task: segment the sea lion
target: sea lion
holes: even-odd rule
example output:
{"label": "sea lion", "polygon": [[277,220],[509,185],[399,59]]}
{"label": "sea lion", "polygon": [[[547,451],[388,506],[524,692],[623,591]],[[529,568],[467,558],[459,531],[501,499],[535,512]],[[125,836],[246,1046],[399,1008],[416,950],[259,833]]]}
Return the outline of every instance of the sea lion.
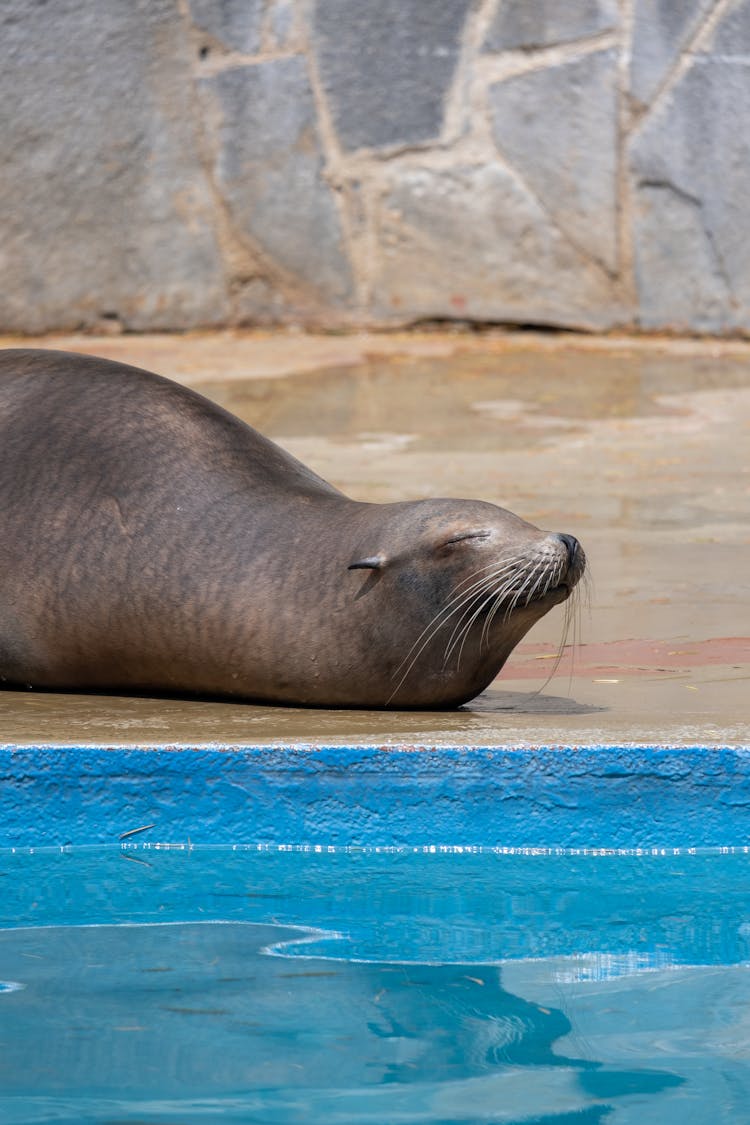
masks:
{"label": "sea lion", "polygon": [[160,376],[106,359],[46,350],[0,351],[0,677],[5,683],[53,689],[167,692],[228,696],[275,703],[340,707],[449,708],[468,701],[488,685],[527,630],[553,606],[565,600],[584,572],[584,553],[572,535],[544,533],[510,512],[484,501],[438,499],[382,504],[353,501],[254,429],[193,391]]}

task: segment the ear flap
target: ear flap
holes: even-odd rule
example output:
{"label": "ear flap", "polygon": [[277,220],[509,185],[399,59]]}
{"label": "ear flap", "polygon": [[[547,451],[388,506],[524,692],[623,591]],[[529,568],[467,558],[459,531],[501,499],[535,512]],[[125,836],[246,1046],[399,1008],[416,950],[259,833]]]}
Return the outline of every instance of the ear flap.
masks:
{"label": "ear flap", "polygon": [[347,570],[366,569],[376,570],[381,569],[386,565],[386,558],[382,555],[376,555],[374,556],[366,557],[349,564]]}

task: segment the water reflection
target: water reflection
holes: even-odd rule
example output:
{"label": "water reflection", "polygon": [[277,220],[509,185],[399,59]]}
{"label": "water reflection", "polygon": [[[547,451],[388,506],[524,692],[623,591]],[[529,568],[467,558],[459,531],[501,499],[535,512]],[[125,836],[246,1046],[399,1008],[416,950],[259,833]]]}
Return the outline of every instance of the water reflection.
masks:
{"label": "water reflection", "polygon": [[205,1119],[199,1105],[208,1098],[216,1110],[225,1098],[245,1103],[249,1121],[292,1122],[303,1109],[310,1125],[333,1121],[403,1121],[463,1125],[476,1121],[567,1121],[571,1110],[598,1121],[609,1105],[623,1099],[659,1096],[683,1084],[680,1074],[644,1064],[639,1051],[628,1066],[609,1066],[592,1042],[579,1056],[568,1053],[559,1045],[574,1029],[569,1014],[505,990],[501,969],[474,965],[379,965],[311,960],[295,964],[265,955],[264,948],[295,935],[262,924],[207,924],[74,927],[7,931],[0,935],[0,971],[19,979],[24,989],[2,999],[3,1050],[0,1054],[0,1110],[4,1120],[59,1120],[60,1101],[79,1105],[80,1121],[102,1112],[117,1099],[129,1120],[147,1109],[149,1121],[171,1120],[169,1105],[179,1102],[182,1122]]}
{"label": "water reflection", "polygon": [[588,1122],[730,1125],[743,1121],[750,1094],[750,924],[750,855],[525,855],[267,851],[203,848],[165,851],[143,847],[0,854],[1,907],[7,929],[0,931],[0,980],[23,986],[0,994],[0,1118],[5,1124],[143,1122],[185,1125],[229,1120],[268,1125],[381,1125],[577,1124]]}

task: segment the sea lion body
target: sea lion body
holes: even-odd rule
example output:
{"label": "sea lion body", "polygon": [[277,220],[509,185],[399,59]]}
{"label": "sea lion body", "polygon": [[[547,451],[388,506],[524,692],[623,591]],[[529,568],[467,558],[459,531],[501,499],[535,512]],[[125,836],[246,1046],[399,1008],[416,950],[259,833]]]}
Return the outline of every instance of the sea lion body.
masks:
{"label": "sea lion body", "polygon": [[[360,707],[450,707],[472,698],[492,680],[517,642],[552,605],[565,599],[583,571],[583,553],[571,537],[548,535],[501,508],[478,501],[434,500],[379,505],[351,500],[251,427],[189,389],[154,374],[103,359],[52,351],[15,349],[0,352],[0,678],[7,683],[59,689],[103,689],[214,694],[290,704]],[[489,624],[495,591],[508,587]]]}

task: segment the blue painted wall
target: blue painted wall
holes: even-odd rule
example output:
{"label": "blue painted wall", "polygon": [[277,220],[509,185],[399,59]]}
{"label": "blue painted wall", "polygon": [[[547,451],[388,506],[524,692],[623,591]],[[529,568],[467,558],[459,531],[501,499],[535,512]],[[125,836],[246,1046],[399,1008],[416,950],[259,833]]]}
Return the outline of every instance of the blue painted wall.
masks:
{"label": "blue painted wall", "polygon": [[750,842],[750,748],[632,748],[604,747],[531,749],[464,747],[173,747],[137,748],[4,746],[0,748],[0,847],[116,843],[120,835],[149,824],[154,827],[132,838],[140,842],[247,843],[394,846],[457,845],[495,847],[601,847],[605,848],[739,846]]}

